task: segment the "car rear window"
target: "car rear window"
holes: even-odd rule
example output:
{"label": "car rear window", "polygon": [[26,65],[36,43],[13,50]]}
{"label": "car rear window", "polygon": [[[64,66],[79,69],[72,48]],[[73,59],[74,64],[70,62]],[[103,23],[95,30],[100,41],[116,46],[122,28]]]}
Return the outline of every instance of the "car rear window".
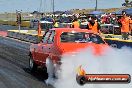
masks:
{"label": "car rear window", "polygon": [[104,43],[103,44],[105,43],[100,36],[97,35],[92,33],[78,32],[74,33],[70,32],[65,32],[61,34],[61,42],[66,43],[70,42],[77,43],[77,42],[80,43],[85,43],[92,42],[98,44]]}

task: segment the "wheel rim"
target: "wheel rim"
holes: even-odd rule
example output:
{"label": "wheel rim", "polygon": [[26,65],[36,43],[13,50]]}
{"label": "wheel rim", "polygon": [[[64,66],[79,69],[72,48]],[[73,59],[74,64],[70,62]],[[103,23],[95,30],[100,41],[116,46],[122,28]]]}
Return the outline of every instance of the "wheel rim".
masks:
{"label": "wheel rim", "polygon": [[33,61],[34,60],[30,59],[29,64],[30,68],[33,68]]}

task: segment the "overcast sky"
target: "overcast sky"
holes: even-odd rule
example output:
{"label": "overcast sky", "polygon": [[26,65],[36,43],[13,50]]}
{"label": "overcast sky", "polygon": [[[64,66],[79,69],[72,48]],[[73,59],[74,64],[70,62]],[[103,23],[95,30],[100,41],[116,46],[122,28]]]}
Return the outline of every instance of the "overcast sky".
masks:
{"label": "overcast sky", "polygon": [[[43,0],[41,9],[40,8],[40,1],[42,0],[0,0],[0,12],[15,12],[17,10],[22,10],[24,12],[31,11],[29,12],[36,10],[46,11],[50,11],[52,10],[51,1],[52,0]],[[76,9],[74,8],[78,9],[93,8],[95,8],[95,4],[96,0],[55,0],[55,10],[63,10]],[[121,7],[122,3],[124,3],[124,0],[98,0],[98,8],[116,8]]]}

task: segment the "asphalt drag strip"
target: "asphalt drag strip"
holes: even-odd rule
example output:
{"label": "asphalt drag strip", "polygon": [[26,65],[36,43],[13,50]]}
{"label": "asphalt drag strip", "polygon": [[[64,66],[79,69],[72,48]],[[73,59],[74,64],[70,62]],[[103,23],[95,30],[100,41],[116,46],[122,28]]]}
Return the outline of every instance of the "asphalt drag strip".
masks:
{"label": "asphalt drag strip", "polygon": [[[50,86],[47,86],[44,82],[45,79],[47,78],[42,70],[38,70],[37,72],[33,73],[31,73],[28,67],[29,66],[28,64],[28,60],[29,56],[28,55],[29,51],[28,48],[29,44],[26,44],[22,43],[22,46],[18,41],[14,43],[14,41],[12,40],[8,40],[8,43],[7,40],[8,39],[0,37],[0,88],[54,88]],[[19,44],[16,46],[12,45],[14,44]]]}

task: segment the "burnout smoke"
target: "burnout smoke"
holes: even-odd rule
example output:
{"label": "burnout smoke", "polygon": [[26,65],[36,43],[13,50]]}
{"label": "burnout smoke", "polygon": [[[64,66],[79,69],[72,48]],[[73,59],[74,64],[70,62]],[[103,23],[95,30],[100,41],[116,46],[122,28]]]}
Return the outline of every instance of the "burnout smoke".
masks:
{"label": "burnout smoke", "polygon": [[124,74],[128,74],[132,75],[132,68],[131,70],[132,64],[132,56],[131,49],[125,47],[121,49],[114,49],[110,48],[106,51],[104,55],[100,56],[94,56],[91,51],[93,51],[90,48],[83,50],[77,54],[72,56],[64,56],[62,59],[63,64],[61,66],[61,73],[59,73],[59,79],[54,83],[55,88],[131,88],[132,84],[132,83],[128,84],[86,84],[83,86],[78,85],[76,81],[76,79],[77,67],[81,65],[85,69],[86,73],[91,74]]}

